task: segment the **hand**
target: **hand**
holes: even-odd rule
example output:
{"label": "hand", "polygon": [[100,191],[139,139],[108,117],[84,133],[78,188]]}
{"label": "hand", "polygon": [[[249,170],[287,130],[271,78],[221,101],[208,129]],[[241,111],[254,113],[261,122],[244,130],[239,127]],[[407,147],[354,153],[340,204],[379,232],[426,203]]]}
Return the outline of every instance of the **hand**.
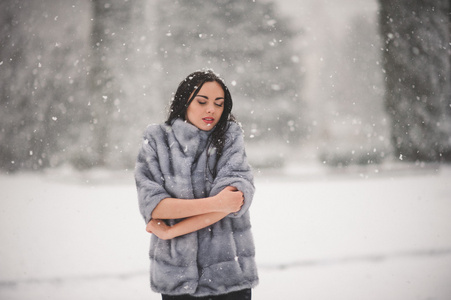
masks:
{"label": "hand", "polygon": [[231,186],[229,186],[225,188],[217,195],[217,197],[219,201],[219,211],[227,213],[231,213],[238,212],[241,208],[244,203],[244,194],[236,188]]}
{"label": "hand", "polygon": [[159,219],[151,219],[151,221],[147,224],[146,229],[147,232],[155,234],[157,237],[163,240],[171,239],[170,232],[171,227],[167,225],[166,224],[163,220]]}

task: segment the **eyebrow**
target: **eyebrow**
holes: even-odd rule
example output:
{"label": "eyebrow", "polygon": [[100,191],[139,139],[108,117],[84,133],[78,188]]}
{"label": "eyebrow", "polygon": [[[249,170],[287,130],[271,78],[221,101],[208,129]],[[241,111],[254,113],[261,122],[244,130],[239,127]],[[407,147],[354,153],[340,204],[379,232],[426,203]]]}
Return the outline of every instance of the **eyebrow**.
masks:
{"label": "eyebrow", "polygon": [[[208,100],[209,98],[207,96],[201,95],[200,96],[199,94],[195,96],[202,97]],[[219,97],[215,99],[215,101],[218,100],[224,100],[224,97]]]}

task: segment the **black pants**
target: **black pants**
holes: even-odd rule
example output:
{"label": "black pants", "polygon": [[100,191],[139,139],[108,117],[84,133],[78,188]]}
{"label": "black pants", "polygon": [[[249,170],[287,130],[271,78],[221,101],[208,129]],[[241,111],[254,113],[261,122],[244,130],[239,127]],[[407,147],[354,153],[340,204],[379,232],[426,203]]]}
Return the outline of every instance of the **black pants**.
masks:
{"label": "black pants", "polygon": [[239,291],[233,292],[226,294],[213,296],[199,297],[195,297],[188,295],[180,295],[174,296],[162,294],[162,300],[186,300],[190,299],[199,300],[251,300],[251,289],[247,289]]}

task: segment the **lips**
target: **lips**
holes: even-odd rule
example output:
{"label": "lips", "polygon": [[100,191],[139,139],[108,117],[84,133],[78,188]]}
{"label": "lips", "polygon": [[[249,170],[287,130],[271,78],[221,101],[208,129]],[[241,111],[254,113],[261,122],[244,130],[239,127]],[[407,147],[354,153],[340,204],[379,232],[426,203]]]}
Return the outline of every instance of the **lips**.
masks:
{"label": "lips", "polygon": [[213,123],[215,119],[211,117],[206,117],[201,119],[207,124],[211,124]]}

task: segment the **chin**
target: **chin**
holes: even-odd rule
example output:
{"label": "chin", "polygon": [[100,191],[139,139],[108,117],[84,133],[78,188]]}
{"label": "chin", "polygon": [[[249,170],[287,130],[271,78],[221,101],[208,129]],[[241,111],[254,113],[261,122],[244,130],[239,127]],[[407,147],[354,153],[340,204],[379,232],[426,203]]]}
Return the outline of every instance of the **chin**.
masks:
{"label": "chin", "polygon": [[212,124],[208,125],[204,124],[201,124],[201,126],[196,126],[200,129],[204,131],[211,131],[216,125],[217,124]]}
{"label": "chin", "polygon": [[213,126],[203,126],[202,128],[198,128],[204,131],[210,131],[215,127]]}

